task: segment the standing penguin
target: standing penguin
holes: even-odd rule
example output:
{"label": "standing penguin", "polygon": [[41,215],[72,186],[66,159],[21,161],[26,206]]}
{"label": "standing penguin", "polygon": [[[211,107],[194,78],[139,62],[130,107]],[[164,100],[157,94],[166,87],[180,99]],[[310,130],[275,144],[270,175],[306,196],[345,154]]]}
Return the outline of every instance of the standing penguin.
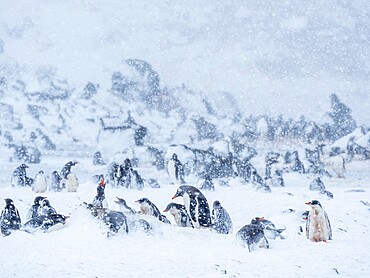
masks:
{"label": "standing penguin", "polygon": [[47,189],[47,182],[46,177],[44,173],[45,172],[41,170],[36,174],[33,185],[32,186],[32,190],[36,193],[44,193]]}
{"label": "standing penguin", "polygon": [[139,190],[142,190],[144,187],[144,182],[142,178],[139,173],[135,170],[134,171],[133,169],[132,174],[134,178],[134,182],[132,183],[136,186],[132,186],[135,188]]}
{"label": "standing penguin", "polygon": [[67,179],[68,176],[71,172],[71,167],[76,165],[77,164],[79,163],[76,161],[69,161],[69,162],[65,164],[61,170],[60,175],[61,178],[63,179]]}
{"label": "standing penguin", "polygon": [[178,157],[176,153],[173,153],[172,157],[169,161],[167,167],[167,172],[171,180],[172,185],[173,184],[178,183],[183,184],[185,183],[184,174],[184,168]]}
{"label": "standing penguin", "polygon": [[56,210],[51,206],[50,201],[46,198],[44,198],[41,202],[41,207],[40,205],[41,210],[40,214],[42,215],[49,216],[52,214],[57,214]]}
{"label": "standing penguin", "polygon": [[178,226],[183,227],[193,227],[189,216],[184,205],[179,204],[170,202],[172,203],[168,204],[164,212],[169,212],[174,218]]}
{"label": "standing penguin", "polygon": [[195,228],[205,227],[209,227],[211,224],[211,219],[209,206],[207,200],[203,194],[196,187],[189,185],[183,185],[178,188],[176,194],[171,198],[174,199],[177,197],[183,197],[184,203],[185,206],[191,219],[192,223]]}
{"label": "standing penguin", "polygon": [[229,214],[228,213],[221,205],[221,204],[217,199],[213,204],[212,216],[213,220],[212,228],[217,231],[217,233],[223,234],[227,234],[232,233],[233,224]]}
{"label": "standing penguin", "polygon": [[41,201],[45,199],[46,199],[46,197],[38,196],[34,199],[34,202],[32,206],[30,208],[28,212],[26,220],[28,220],[32,218],[34,218],[40,215],[41,211]]}
{"label": "standing penguin", "polygon": [[119,171],[120,173],[119,177],[118,184],[123,187],[130,188],[133,186],[131,184],[132,180],[133,170],[131,162],[132,161],[128,158],[126,158],[123,164],[119,166]]}
{"label": "standing penguin", "polygon": [[79,163],[76,161],[70,161],[64,165],[60,173],[61,182],[61,186],[62,188],[66,188],[68,192],[76,192],[79,185],[79,183],[77,177],[74,173],[71,172],[71,167]]}
{"label": "standing penguin", "polygon": [[105,196],[105,187],[106,183],[104,179],[105,178],[102,178],[98,185],[97,190],[97,194],[94,198],[92,205],[98,208],[108,208],[108,204],[106,199]]}
{"label": "standing penguin", "polygon": [[238,231],[236,235],[236,239],[241,242],[244,247],[247,245],[250,253],[254,247],[254,246],[263,247],[267,249],[269,249],[269,243],[266,237],[265,237],[263,228],[259,225],[249,224],[244,226]]}
{"label": "standing penguin", "polygon": [[74,173],[70,173],[69,175],[68,173],[67,179],[65,181],[65,187],[66,187],[68,192],[77,192],[77,190],[79,186],[79,182],[76,175]]}
{"label": "standing penguin", "polygon": [[155,204],[151,202],[148,198],[142,198],[138,200],[134,202],[136,202],[140,204],[140,211],[142,214],[154,216],[154,217],[159,219],[160,221],[164,223],[168,223],[167,217],[166,219],[165,216],[162,216],[159,210]]}
{"label": "standing penguin", "polygon": [[331,240],[332,238],[332,231],[328,216],[326,212],[323,209],[319,201],[313,199],[312,201],[305,203],[311,207],[311,211],[309,212],[307,221],[306,226],[306,233],[307,239],[316,242]]}
{"label": "standing penguin", "polygon": [[6,200],[5,198],[5,207],[2,212],[0,218],[0,229],[3,236],[7,236],[11,234],[11,231],[15,230],[19,230],[21,227],[21,221],[20,216],[18,211],[14,205],[14,203],[12,199],[7,198]]}
{"label": "standing penguin", "polygon": [[53,191],[58,192],[62,191],[61,180],[61,178],[58,172],[59,171],[53,171],[50,177],[49,184],[49,190]]}
{"label": "standing penguin", "polygon": [[14,170],[11,177],[11,185],[14,186],[23,186],[21,187],[30,186],[32,183],[32,179],[28,178],[26,174],[26,169],[30,167],[26,166],[28,165],[22,164]]}

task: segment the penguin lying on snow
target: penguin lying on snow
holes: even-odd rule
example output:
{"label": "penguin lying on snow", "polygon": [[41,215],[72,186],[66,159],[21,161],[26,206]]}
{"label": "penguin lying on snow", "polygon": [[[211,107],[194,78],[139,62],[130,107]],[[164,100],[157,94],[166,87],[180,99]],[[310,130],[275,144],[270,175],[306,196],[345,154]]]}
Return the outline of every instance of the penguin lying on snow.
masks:
{"label": "penguin lying on snow", "polygon": [[142,214],[149,215],[153,216],[157,218],[162,222],[165,223],[170,224],[169,220],[163,215],[162,215],[157,207],[147,198],[142,198],[138,200],[134,202],[136,202],[140,204],[140,211]]}
{"label": "penguin lying on snow", "polygon": [[252,219],[251,224],[258,225],[262,227],[264,231],[265,236],[269,239],[276,239],[276,237],[279,237],[281,239],[286,239],[280,234],[286,229],[276,229],[274,224],[270,221],[265,219],[262,217],[257,217],[254,219]]}
{"label": "penguin lying on snow", "polygon": [[126,201],[122,198],[120,198],[116,196],[115,203],[117,203],[119,206],[121,211],[126,214],[136,214],[136,211],[127,205]]}
{"label": "penguin lying on snow", "polygon": [[45,198],[41,201],[41,205],[40,207],[41,211],[41,215],[49,216],[53,214],[57,214],[56,210],[51,206],[50,201],[46,198]]}
{"label": "penguin lying on snow", "polygon": [[179,197],[183,197],[184,204],[191,219],[193,226],[194,227],[199,229],[201,227],[210,227],[211,223],[211,219],[209,206],[207,200],[203,194],[196,187],[189,185],[183,185],[178,188],[175,194],[172,199]]}
{"label": "penguin lying on snow", "polygon": [[259,225],[249,224],[244,226],[237,232],[236,237],[236,238],[244,247],[247,246],[250,253],[254,248],[255,246],[262,247],[269,249],[269,244],[267,238],[265,237],[263,228]]}
{"label": "penguin lying on snow", "polygon": [[10,235],[13,230],[19,230],[21,227],[21,221],[20,216],[18,211],[14,205],[14,203],[12,199],[7,198],[6,200],[5,198],[5,207],[2,212],[0,218],[0,228],[2,236],[6,236]]}
{"label": "penguin lying on snow", "polygon": [[45,199],[47,198],[42,196],[37,196],[34,200],[34,202],[32,206],[30,208],[28,212],[26,220],[27,220],[40,216],[41,212],[40,210],[41,206],[41,202]]}
{"label": "penguin lying on snow", "polygon": [[184,205],[173,203],[171,201],[170,205],[169,203],[164,211],[165,212],[169,212],[174,218],[178,226],[183,227],[193,227],[188,214]]}
{"label": "penguin lying on snow", "polygon": [[29,220],[23,225],[22,230],[27,232],[30,233],[34,233],[38,231],[48,232],[51,227],[55,227],[58,224],[62,224],[62,225],[66,224],[66,220],[70,217],[59,214],[51,214],[49,215],[41,215],[33,218]]}
{"label": "penguin lying on snow", "polygon": [[217,199],[213,204],[212,216],[213,220],[212,228],[221,234],[227,234],[232,233],[233,224],[231,220],[230,216],[226,210],[222,207],[220,202]]}
{"label": "penguin lying on snow", "polygon": [[311,207],[311,211],[309,212],[307,221],[306,226],[306,233],[307,239],[311,239],[309,240],[316,242],[331,240],[332,238],[332,231],[328,216],[326,212],[323,209],[319,201],[313,199],[312,201],[305,203]]}

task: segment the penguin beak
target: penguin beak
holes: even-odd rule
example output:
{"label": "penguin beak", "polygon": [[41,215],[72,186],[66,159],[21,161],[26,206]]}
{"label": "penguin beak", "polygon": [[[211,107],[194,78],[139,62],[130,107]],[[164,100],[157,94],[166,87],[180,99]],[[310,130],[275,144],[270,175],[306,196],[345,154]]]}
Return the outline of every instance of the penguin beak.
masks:
{"label": "penguin beak", "polygon": [[106,184],[105,180],[103,178],[101,182],[100,181],[100,186],[105,186]]}
{"label": "penguin beak", "polygon": [[311,205],[311,202],[307,202],[304,204],[308,205]]}
{"label": "penguin beak", "polygon": [[260,221],[266,220],[263,218],[265,217],[258,217],[257,220]]}
{"label": "penguin beak", "polygon": [[71,217],[69,216],[65,216],[64,215],[65,219],[69,219]]}
{"label": "penguin beak", "polygon": [[168,212],[168,210],[166,209],[162,212]]}
{"label": "penguin beak", "polygon": [[177,197],[176,193],[172,198],[172,200],[176,198],[177,198]]}

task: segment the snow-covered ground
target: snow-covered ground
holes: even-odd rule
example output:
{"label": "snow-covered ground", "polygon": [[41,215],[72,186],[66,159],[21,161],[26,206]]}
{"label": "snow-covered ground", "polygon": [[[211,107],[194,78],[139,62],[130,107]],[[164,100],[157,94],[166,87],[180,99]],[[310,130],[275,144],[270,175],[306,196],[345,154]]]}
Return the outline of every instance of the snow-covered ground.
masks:
{"label": "snow-covered ground", "polygon": [[[87,161],[81,161],[74,171],[80,178],[81,185],[77,193],[60,192],[47,192],[43,194],[36,194],[29,188],[14,188],[6,186],[0,188],[0,198],[13,198],[23,220],[36,195],[46,195],[58,213],[71,216],[66,225],[58,230],[45,233],[29,234],[21,231],[13,232],[10,236],[0,238],[0,253],[1,277],[48,277],[138,277],[142,276],[161,277],[308,277],[313,275],[317,277],[367,277],[370,270],[369,255],[369,208],[362,203],[370,200],[369,186],[370,178],[368,171],[370,163],[356,161],[348,164],[346,179],[327,178],[323,179],[327,189],[335,195],[333,200],[315,191],[307,190],[313,177],[291,173],[285,175],[286,188],[272,188],[272,194],[258,192],[249,184],[243,184],[237,179],[229,180],[230,187],[216,187],[215,191],[204,191],[210,205],[217,199],[227,209],[232,218],[234,227],[232,235],[221,235],[207,229],[180,228],[175,225],[171,215],[164,213],[173,224],[168,226],[151,217],[146,218],[153,226],[153,230],[149,235],[142,232],[125,234],[119,233],[107,239],[106,229],[80,205],[83,201],[92,202],[96,192],[96,184],[92,182],[91,175],[105,171],[105,166],[96,167]],[[177,189],[177,185],[170,185],[166,174],[148,169],[142,173],[156,175],[163,187],[156,189],[146,187],[143,191],[106,187],[106,195],[110,209],[119,210],[114,201],[115,196],[123,197],[131,207],[138,209],[138,205],[134,201],[142,197],[146,197],[156,204],[160,210],[164,210]],[[249,223],[255,216],[262,216],[274,222],[277,227],[287,227],[283,234],[285,239],[270,240],[271,249],[260,249],[250,252],[236,243],[235,234],[241,227]],[[300,214],[309,208],[305,202],[314,199],[320,200],[330,219],[333,230],[333,240],[326,243],[314,243],[306,239],[305,234],[300,232],[300,227],[306,227]],[[63,160],[52,159],[43,165],[30,166],[29,175],[36,173],[39,167],[54,167],[65,164]],[[289,209],[295,209],[292,213],[283,212]]]}

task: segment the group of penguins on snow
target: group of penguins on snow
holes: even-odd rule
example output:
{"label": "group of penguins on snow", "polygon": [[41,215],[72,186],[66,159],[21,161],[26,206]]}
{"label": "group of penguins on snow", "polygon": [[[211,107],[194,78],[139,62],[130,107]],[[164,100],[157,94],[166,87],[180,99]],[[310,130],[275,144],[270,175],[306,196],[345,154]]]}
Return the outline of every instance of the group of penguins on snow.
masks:
{"label": "group of penguins on snow", "polygon": [[[211,212],[207,199],[199,189],[192,185],[182,184],[172,198],[183,197],[183,204],[171,202],[167,206],[164,211],[170,213],[179,227],[208,228],[222,234],[232,234],[233,225],[230,215],[218,200],[214,201]],[[147,198],[142,198],[136,201],[140,206],[139,212],[128,206],[123,198],[116,197],[115,202],[120,206],[120,211],[110,210],[105,195],[106,180],[102,174],[98,180],[97,193],[92,202],[82,204],[93,216],[97,218],[108,227],[108,236],[121,231],[128,233],[139,229],[148,232],[152,229],[152,225],[140,216],[149,215],[164,223],[171,224],[169,220],[160,211],[156,205]],[[22,224],[19,213],[11,199],[5,199],[5,207],[2,211],[0,218],[0,225],[2,236],[9,236],[13,230],[21,230],[32,233],[40,230],[44,232],[49,231],[53,228],[64,225],[69,217],[58,213],[51,205],[47,197],[37,196],[29,210],[26,222]],[[285,229],[277,229],[272,222],[262,217],[256,217],[248,224],[242,227],[236,234],[236,238],[250,251],[256,247],[269,248],[269,239],[284,238],[281,234]],[[332,232],[329,220],[319,201],[314,200],[305,203],[311,207],[306,216],[306,237],[314,242],[332,240]],[[69,161],[61,171],[58,190],[66,188],[70,191],[76,190],[69,182],[68,177],[74,175],[71,171],[71,167],[77,163]],[[13,174],[12,180],[27,182],[27,177]],[[36,186],[37,178],[32,182],[28,186]],[[19,166],[24,169],[28,166],[24,165]],[[78,179],[74,178],[69,180],[75,181]],[[179,173],[173,173],[179,177]]]}

